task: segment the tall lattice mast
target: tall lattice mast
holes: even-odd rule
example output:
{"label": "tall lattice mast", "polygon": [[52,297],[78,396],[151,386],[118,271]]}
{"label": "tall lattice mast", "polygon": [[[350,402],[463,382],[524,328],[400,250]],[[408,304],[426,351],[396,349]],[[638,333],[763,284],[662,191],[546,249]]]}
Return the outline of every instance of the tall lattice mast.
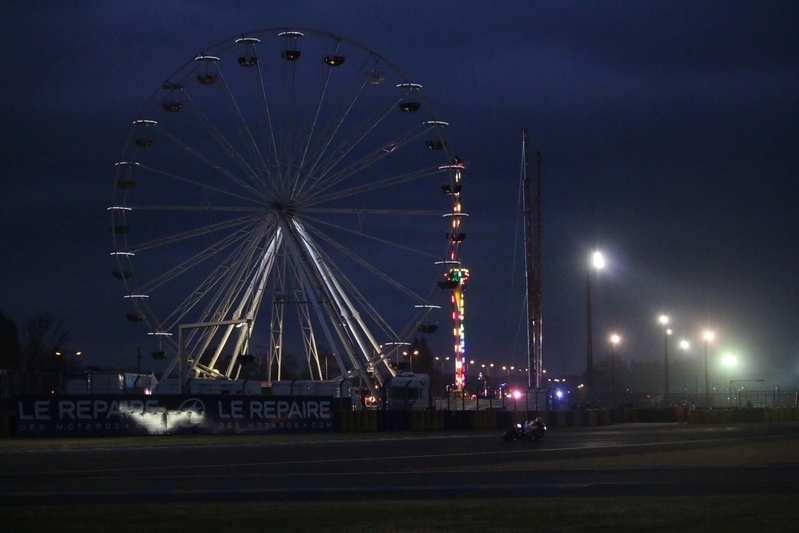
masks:
{"label": "tall lattice mast", "polygon": [[536,172],[535,195],[533,197],[533,186],[529,170],[530,157],[528,130],[523,130],[523,152],[524,156],[523,177],[526,265],[528,352],[529,367],[528,378],[528,386],[537,388],[541,388],[542,366],[542,249],[542,166],[540,153],[536,152]]}

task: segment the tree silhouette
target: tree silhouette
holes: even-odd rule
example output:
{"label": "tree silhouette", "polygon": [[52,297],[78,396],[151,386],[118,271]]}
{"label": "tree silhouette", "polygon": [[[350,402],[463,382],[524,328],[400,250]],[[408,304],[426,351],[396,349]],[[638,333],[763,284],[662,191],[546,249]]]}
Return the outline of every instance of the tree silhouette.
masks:
{"label": "tree silhouette", "polygon": [[14,321],[0,312],[0,369],[18,369],[20,364],[21,352],[19,337],[19,331]]}
{"label": "tree silhouette", "polygon": [[[442,391],[444,386],[440,370],[436,368],[435,357],[427,343],[427,339],[423,337],[421,338],[414,338],[408,350],[408,354],[406,357],[406,364],[399,370],[411,370],[417,374],[426,374],[430,376],[431,392]],[[409,360],[413,357],[412,368]]]}
{"label": "tree silhouette", "polygon": [[[40,314],[26,321],[21,330],[20,341],[21,355],[20,359],[19,370],[31,372],[50,372],[57,373],[65,370],[68,365],[66,358],[74,358],[75,351],[69,348],[69,336],[62,323],[48,315]],[[56,352],[60,352],[63,356],[57,357]]]}

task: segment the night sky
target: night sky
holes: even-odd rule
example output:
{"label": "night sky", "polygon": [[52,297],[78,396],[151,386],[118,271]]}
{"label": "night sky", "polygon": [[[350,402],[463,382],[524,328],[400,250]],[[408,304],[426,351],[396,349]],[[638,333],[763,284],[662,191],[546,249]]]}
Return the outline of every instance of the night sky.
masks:
{"label": "night sky", "polygon": [[[585,278],[590,252],[601,249],[609,264],[593,281],[594,359],[608,355],[610,332],[621,334],[620,356],[650,361],[662,358],[663,334],[658,315],[671,315],[674,358],[701,359],[701,331],[712,328],[711,372],[724,353],[736,354],[741,378],[763,378],[766,386],[796,387],[799,370],[799,30],[799,4],[794,2],[688,1],[567,2],[356,1],[234,2],[143,1],[3,2],[0,6],[3,117],[0,150],[1,210],[0,310],[18,324],[42,312],[62,320],[86,363],[107,367],[135,367],[137,348],[152,349],[145,328],[126,322],[124,292],[113,278],[108,211],[114,192],[114,170],[134,118],[170,74],[205,48],[226,39],[267,28],[310,28],[339,35],[378,53],[421,84],[441,119],[450,123],[449,137],[466,166],[462,199],[467,219],[461,258],[472,274],[467,286],[466,357],[484,363],[525,366],[523,259],[519,197],[523,129],[529,129],[533,149],[543,157],[543,364],[550,372],[575,374],[584,371],[586,335]],[[436,355],[449,356],[446,330],[430,341]],[[680,353],[675,342],[683,337],[693,342],[689,353]]]}

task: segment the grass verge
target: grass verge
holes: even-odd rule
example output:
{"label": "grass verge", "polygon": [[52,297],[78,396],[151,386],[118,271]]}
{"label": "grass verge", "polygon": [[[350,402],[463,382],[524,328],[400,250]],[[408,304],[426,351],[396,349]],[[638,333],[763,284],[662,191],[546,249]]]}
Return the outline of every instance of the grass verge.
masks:
{"label": "grass verge", "polygon": [[442,533],[528,532],[539,530],[551,532],[661,532],[679,531],[683,533],[718,531],[726,533],[765,531],[770,533],[795,532],[799,517],[799,495],[775,495],[773,496],[644,497],[542,498],[484,499],[418,501],[306,502],[273,503],[267,502],[226,503],[200,502],[193,504],[123,504],[68,506],[55,504],[35,506],[0,507],[4,532],[10,533],[42,532],[82,532],[149,533],[155,530],[173,533],[236,532],[300,532],[329,533],[367,531],[371,533],[431,532]]}

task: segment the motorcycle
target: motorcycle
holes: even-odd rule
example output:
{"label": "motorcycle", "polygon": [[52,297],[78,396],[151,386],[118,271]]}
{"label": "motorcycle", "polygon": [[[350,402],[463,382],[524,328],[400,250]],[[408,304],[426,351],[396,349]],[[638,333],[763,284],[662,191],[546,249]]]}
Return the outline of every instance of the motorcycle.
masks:
{"label": "motorcycle", "polygon": [[510,429],[503,436],[504,441],[522,440],[528,440],[537,441],[544,437],[546,430],[546,425],[542,417],[538,417],[533,420],[515,424],[514,428]]}

